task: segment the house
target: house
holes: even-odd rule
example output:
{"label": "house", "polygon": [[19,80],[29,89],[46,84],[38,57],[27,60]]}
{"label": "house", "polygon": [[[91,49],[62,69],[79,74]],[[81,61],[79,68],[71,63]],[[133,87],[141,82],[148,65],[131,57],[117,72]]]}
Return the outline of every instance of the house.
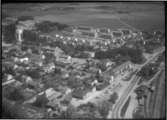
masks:
{"label": "house", "polygon": [[80,34],[85,37],[94,38],[95,37],[95,33],[93,32],[86,31],[82,31]]}
{"label": "house", "polygon": [[23,85],[23,83],[14,79],[11,79],[7,81],[2,83],[2,86],[11,85],[15,87],[18,87]]}
{"label": "house", "polygon": [[29,58],[27,57],[23,58],[21,58],[18,60],[22,63],[28,63],[29,62]]}
{"label": "house", "polygon": [[92,28],[90,27],[84,26],[81,26],[77,27],[77,30],[80,31],[92,31]]}
{"label": "house", "polygon": [[46,97],[49,101],[48,105],[50,106],[54,106],[53,107],[59,104],[60,100],[60,96],[62,96],[62,93],[59,92],[54,90],[53,88],[48,88],[48,89],[44,91],[46,92],[44,92]]}
{"label": "house", "polygon": [[44,71],[47,73],[51,73],[50,72],[54,71],[55,67],[55,65],[52,61],[52,63],[50,63],[44,67]]}
{"label": "house", "polygon": [[2,86],[5,86],[13,83],[17,81],[15,79],[11,79],[7,81],[2,83]]}
{"label": "house", "polygon": [[122,32],[124,39],[132,37],[132,31],[128,29],[119,29],[120,32]]}
{"label": "house", "polygon": [[57,56],[61,56],[59,55],[64,54],[64,51],[58,47],[56,47],[54,51],[54,55]]}
{"label": "house", "polygon": [[110,29],[108,28],[101,28],[96,30],[99,31],[97,32],[108,34],[106,33],[110,33]]}
{"label": "house", "polygon": [[52,88],[47,88],[49,89],[45,90],[45,94],[49,101],[50,100],[51,101],[57,99],[57,97],[61,95],[61,93],[56,91]]}
{"label": "house", "polygon": [[111,40],[112,38],[113,37],[109,34],[103,34],[105,33],[101,34],[103,33],[99,34],[98,35],[99,40],[100,39]]}
{"label": "house", "polygon": [[89,56],[87,57],[94,58],[95,56],[95,52],[85,51],[83,52],[85,53]]}

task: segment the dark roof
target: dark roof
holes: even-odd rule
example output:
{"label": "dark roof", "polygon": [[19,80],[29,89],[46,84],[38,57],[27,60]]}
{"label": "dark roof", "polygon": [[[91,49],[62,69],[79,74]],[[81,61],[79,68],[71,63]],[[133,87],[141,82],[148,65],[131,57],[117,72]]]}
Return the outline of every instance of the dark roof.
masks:
{"label": "dark roof", "polygon": [[84,30],[89,31],[92,29],[89,27],[84,27],[80,26],[76,29],[80,30]]}
{"label": "dark roof", "polygon": [[106,39],[112,39],[111,35],[104,34],[101,34],[100,33],[99,38]]}
{"label": "dark roof", "polygon": [[64,31],[67,32],[73,32],[73,28],[71,27],[67,27],[69,28],[65,28]]}
{"label": "dark roof", "polygon": [[108,33],[108,29],[106,28],[102,28],[98,30],[100,31],[98,32],[104,33]]}
{"label": "dark roof", "polygon": [[116,37],[121,37],[122,33],[120,32],[113,32],[113,36]]}
{"label": "dark roof", "polygon": [[124,35],[129,35],[130,33],[130,31],[128,30],[120,30],[122,31]]}
{"label": "dark roof", "polygon": [[94,37],[96,35],[92,32],[82,32],[81,34],[85,36]]}

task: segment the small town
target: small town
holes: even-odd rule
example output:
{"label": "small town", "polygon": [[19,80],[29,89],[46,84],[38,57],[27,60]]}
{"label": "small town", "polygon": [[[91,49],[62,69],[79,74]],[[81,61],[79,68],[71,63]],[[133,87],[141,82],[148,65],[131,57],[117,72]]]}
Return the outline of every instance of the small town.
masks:
{"label": "small town", "polygon": [[126,28],[111,29],[106,27],[101,28],[97,28],[89,26],[80,25],[80,26],[66,24],[58,22],[54,22],[47,20],[44,21],[36,20],[31,16],[25,16],[15,17],[5,16],[2,20],[2,95],[3,109],[9,113],[4,112],[7,118],[11,118],[14,116],[17,118],[65,118],[104,118],[108,119],[117,118],[160,118],[165,116],[164,108],[165,100],[165,33],[158,30],[150,32],[146,31],[142,31]]}

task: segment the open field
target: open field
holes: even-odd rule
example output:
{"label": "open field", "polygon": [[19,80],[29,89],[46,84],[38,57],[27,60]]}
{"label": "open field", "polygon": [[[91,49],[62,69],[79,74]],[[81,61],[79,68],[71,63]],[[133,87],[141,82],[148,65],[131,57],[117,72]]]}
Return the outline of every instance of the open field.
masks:
{"label": "open field", "polygon": [[16,17],[17,16],[27,15],[34,16],[36,20],[48,20],[60,22],[69,24],[74,25],[82,25],[95,27],[107,27],[113,29],[121,27],[126,28],[130,27],[122,23],[123,22],[140,30],[156,30],[154,29],[164,30],[165,21],[164,8],[163,4],[161,3],[143,3],[137,2],[139,3],[131,2],[126,3],[118,2],[111,3],[113,2],[110,3],[104,3],[99,5],[98,3],[80,3],[75,5],[75,4],[62,3],[48,4],[39,4],[31,6],[32,5],[26,4],[27,7],[22,7],[21,4],[17,5],[4,5],[2,6],[3,10],[10,14],[11,15]]}

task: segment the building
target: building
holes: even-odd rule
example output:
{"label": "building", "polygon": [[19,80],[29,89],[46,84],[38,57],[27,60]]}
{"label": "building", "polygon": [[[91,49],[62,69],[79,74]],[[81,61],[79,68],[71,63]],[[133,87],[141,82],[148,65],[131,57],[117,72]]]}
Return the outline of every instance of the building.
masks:
{"label": "building", "polygon": [[130,38],[132,34],[132,31],[128,29],[119,29],[120,33],[121,31],[123,35],[125,38]]}
{"label": "building", "polygon": [[112,39],[112,35],[111,34],[107,34],[101,33],[99,34],[98,35],[98,39],[100,39],[111,40]]}
{"label": "building", "polygon": [[21,43],[23,40],[22,36],[23,38],[23,31],[26,30],[30,30],[34,29],[35,22],[31,20],[26,20],[28,21],[20,21],[17,26],[16,33],[16,39],[19,40],[17,41]]}
{"label": "building", "polygon": [[48,100],[49,100],[48,105],[54,107],[58,105],[59,105],[60,99],[62,95],[63,94],[59,92],[54,90],[53,88],[49,88],[45,91],[45,95]]}
{"label": "building", "polygon": [[93,31],[93,28],[86,26],[78,26],[76,29],[79,31]]}
{"label": "building", "polygon": [[19,21],[19,26],[23,28],[24,29],[32,30],[34,27],[35,23],[36,22],[32,20],[29,20],[25,21]]}
{"label": "building", "polygon": [[61,93],[56,91],[52,88],[49,88],[46,90],[45,91],[46,98],[49,98],[47,99],[51,101],[56,100],[54,99],[61,95]]}
{"label": "building", "polygon": [[111,32],[109,28],[101,28],[96,30],[98,31],[96,32],[107,34]]}
{"label": "building", "polygon": [[55,65],[52,61],[52,63],[50,63],[44,67],[44,71],[47,73],[53,72],[55,69]]}
{"label": "building", "polygon": [[95,54],[95,52],[85,51],[83,52],[87,54],[89,58],[94,58]]}

